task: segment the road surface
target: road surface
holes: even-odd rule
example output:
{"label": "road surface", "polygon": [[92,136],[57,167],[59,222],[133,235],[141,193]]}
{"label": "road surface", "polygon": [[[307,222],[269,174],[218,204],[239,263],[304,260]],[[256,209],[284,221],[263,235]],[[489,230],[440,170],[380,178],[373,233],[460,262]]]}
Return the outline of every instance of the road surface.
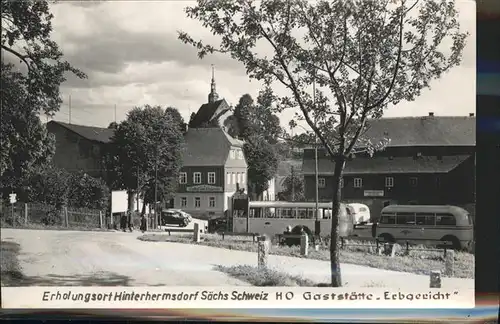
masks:
{"label": "road surface", "polygon": [[[173,285],[183,286],[227,286],[248,284],[214,270],[214,266],[221,265],[225,266],[236,265],[257,265],[257,253],[228,250],[204,246],[165,242],[147,242],[138,240],[139,232],[128,233],[118,232],[92,232],[1,229],[2,240],[17,242],[21,245],[20,262],[24,275],[30,278],[26,284],[39,285],[79,285],[168,286]],[[341,267],[344,285],[348,287],[425,288],[429,286],[429,276],[383,270],[343,263]],[[305,277],[319,283],[329,282],[329,262],[280,256],[269,256],[269,266],[274,269]],[[471,279],[443,278],[443,288],[473,288],[475,282]]]}

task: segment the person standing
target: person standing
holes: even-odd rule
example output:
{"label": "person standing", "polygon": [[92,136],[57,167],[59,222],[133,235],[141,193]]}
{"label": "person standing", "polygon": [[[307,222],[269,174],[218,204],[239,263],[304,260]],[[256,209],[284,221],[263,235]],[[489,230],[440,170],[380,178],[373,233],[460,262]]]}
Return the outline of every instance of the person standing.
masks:
{"label": "person standing", "polygon": [[143,233],[147,231],[147,221],[145,215],[143,215],[141,216],[140,225],[140,229],[142,232]]}
{"label": "person standing", "polygon": [[127,216],[127,226],[130,232],[134,231],[133,230],[132,221],[132,214],[130,211]]}

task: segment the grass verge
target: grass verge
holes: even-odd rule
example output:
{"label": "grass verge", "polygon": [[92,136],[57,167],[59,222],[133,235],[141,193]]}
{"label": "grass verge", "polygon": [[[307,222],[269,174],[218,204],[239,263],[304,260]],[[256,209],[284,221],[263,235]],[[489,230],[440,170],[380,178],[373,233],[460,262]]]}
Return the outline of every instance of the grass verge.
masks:
{"label": "grass verge", "polygon": [[[340,251],[340,262],[345,263],[359,265],[382,269],[428,275],[430,270],[440,270],[444,272],[444,263],[443,252],[435,251],[428,251],[410,250],[409,255],[398,255],[394,257],[375,254],[373,245],[369,244],[361,244],[357,246],[347,246]],[[146,234],[137,238],[142,241],[163,242],[172,242],[190,244],[196,244],[231,250],[257,252],[257,244],[246,237],[231,237],[224,240],[218,235],[207,234],[202,236],[202,241],[198,243],[193,243],[191,235]],[[306,258],[326,261],[330,260],[329,250],[327,246],[320,246],[319,250],[310,249],[307,257],[301,256],[299,247],[294,247],[280,246],[273,244],[270,250],[270,255],[275,255]],[[474,278],[474,255],[462,252],[455,252],[454,271],[453,277],[460,278]]]}
{"label": "grass verge", "polygon": [[23,279],[23,275],[19,264],[18,257],[20,250],[19,244],[12,242],[4,241],[0,241],[0,268],[1,286],[11,286]]}
{"label": "grass verge", "polygon": [[232,277],[249,283],[254,286],[264,287],[265,286],[303,286],[310,287],[317,286],[316,282],[298,276],[294,276],[271,269],[260,269],[247,265],[229,266],[229,267],[217,265],[215,270],[225,273]]}
{"label": "grass verge", "polygon": [[0,228],[19,229],[44,230],[55,230],[78,231],[96,231],[101,232],[114,231],[111,229],[104,229],[85,226],[72,226],[68,227],[60,225],[54,225],[32,224],[26,224],[13,226],[4,222],[0,222]]}

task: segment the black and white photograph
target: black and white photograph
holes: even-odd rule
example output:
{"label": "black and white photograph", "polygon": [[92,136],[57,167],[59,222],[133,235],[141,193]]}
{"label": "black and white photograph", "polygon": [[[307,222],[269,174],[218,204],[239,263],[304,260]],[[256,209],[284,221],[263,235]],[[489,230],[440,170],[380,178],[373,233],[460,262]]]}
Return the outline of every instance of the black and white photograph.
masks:
{"label": "black and white photograph", "polygon": [[475,273],[476,65],[476,3],[468,0],[397,0],[71,1],[1,1],[1,159],[0,163],[1,287],[91,286],[126,287],[196,286],[381,288],[388,289],[473,289]]}

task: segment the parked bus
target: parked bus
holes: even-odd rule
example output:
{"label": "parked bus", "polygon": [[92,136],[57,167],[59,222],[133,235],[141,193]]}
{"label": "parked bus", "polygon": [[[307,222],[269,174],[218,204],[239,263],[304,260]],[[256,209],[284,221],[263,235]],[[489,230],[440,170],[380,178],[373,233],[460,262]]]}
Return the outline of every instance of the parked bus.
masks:
{"label": "parked bus", "polygon": [[[293,227],[300,225],[308,228],[312,234],[315,230],[316,210],[316,203],[312,202],[295,202],[273,201],[249,201],[249,214],[248,231],[273,236],[279,233],[283,233],[287,226]],[[331,229],[332,203],[319,203],[318,207],[321,230],[320,234],[323,236],[329,235]],[[352,235],[354,227],[354,220],[345,204],[341,204],[341,208],[339,216],[339,231],[340,236],[347,236]],[[233,232],[246,232],[247,228],[246,216],[233,218]]]}
{"label": "parked bus", "polygon": [[382,209],[380,219],[376,231],[377,236],[389,242],[408,242],[414,244],[434,244],[438,241],[445,241],[452,242],[454,249],[469,249],[473,239],[473,222],[471,217],[465,209],[454,206],[410,205],[390,205]]}

